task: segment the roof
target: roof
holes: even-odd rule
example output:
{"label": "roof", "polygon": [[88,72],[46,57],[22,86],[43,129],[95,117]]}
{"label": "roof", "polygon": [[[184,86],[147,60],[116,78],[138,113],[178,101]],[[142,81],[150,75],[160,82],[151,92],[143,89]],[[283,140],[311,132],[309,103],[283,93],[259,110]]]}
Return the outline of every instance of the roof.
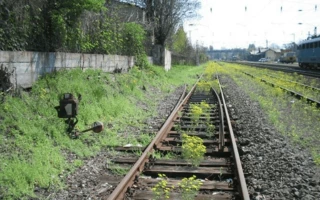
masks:
{"label": "roof", "polygon": [[318,38],[310,39],[302,41],[301,42],[300,44],[310,43],[313,42],[320,41],[320,37],[316,37]]}
{"label": "roof", "polygon": [[258,55],[266,52],[270,50],[276,52],[274,53],[279,53],[282,51],[280,49],[276,49],[266,48],[261,48],[257,50],[255,50],[250,52],[250,54],[254,55]]}
{"label": "roof", "polygon": [[146,7],[144,3],[142,2],[144,1],[136,0],[118,0],[119,2],[132,5],[142,8],[145,8]]}

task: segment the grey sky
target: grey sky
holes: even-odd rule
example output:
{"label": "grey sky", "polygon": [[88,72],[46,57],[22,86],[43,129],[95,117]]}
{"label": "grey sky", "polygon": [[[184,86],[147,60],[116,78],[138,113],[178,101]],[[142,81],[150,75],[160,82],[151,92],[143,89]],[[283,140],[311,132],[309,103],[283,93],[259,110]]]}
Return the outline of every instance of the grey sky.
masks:
{"label": "grey sky", "polygon": [[[192,39],[194,45],[196,41],[205,46],[212,45],[216,50],[222,47],[229,48],[247,48],[250,43],[254,43],[257,46],[265,47],[267,39],[269,47],[273,43],[281,45],[295,41],[296,43],[307,38],[309,32],[314,35],[314,28],[317,27],[317,34],[320,34],[320,0],[201,0],[202,4],[202,8],[199,12],[201,19],[189,21],[184,24],[185,30]],[[194,26],[189,26],[189,24],[197,24]]]}

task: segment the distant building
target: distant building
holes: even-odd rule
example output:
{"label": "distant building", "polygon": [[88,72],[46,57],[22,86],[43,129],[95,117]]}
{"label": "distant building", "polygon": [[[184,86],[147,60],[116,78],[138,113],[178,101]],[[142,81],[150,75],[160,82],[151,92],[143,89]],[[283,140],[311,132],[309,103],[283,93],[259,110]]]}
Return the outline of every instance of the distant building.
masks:
{"label": "distant building", "polygon": [[249,56],[248,59],[248,60],[253,61],[257,61],[262,58],[266,58],[270,60],[271,61],[276,61],[280,58],[281,54],[281,52],[282,51],[269,48],[265,49],[260,48],[257,50],[251,51]]}
{"label": "distant building", "polygon": [[211,49],[207,51],[207,56],[208,54],[209,59],[214,60],[240,60],[245,60],[247,56],[247,53],[245,49],[234,49],[216,50]]}
{"label": "distant building", "polygon": [[145,8],[141,5],[138,4],[133,1],[128,1],[110,0],[106,0],[106,7],[112,12],[117,13],[117,15],[122,22],[134,22],[142,24],[146,23],[145,22]]}

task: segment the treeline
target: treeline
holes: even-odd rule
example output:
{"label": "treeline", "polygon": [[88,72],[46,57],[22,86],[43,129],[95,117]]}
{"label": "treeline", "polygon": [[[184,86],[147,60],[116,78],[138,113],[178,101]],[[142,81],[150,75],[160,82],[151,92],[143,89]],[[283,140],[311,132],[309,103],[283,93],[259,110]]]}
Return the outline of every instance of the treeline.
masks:
{"label": "treeline", "polygon": [[97,0],[3,0],[0,3],[0,50],[6,50],[13,51],[17,50],[38,51],[53,52],[57,51],[72,52],[93,53],[127,55],[136,55],[144,51],[143,43],[145,38],[145,32],[142,26],[136,23],[127,23],[121,22],[114,9],[109,3],[113,1]]}

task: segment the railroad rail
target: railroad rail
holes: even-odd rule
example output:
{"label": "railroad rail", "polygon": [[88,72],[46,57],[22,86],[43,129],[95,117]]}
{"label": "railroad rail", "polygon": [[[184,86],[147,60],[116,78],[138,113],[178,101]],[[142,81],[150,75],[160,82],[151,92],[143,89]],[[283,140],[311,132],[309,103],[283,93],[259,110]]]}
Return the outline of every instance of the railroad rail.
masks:
{"label": "railroad rail", "polygon": [[320,92],[320,88],[309,86],[311,85],[308,85],[294,81],[283,79],[276,76],[271,75],[267,74],[265,75],[268,76],[272,78],[278,79],[284,81],[292,83],[296,85],[298,85],[306,88],[309,89],[313,90],[317,92]]}
{"label": "railroad rail", "polygon": [[320,78],[320,74],[319,70],[308,70],[302,69],[297,66],[288,65],[282,64],[262,63],[250,62],[231,62],[234,63],[250,66],[261,68],[265,68],[275,70],[281,71],[289,73],[296,73],[307,76],[318,78]]}
{"label": "railroad rail", "polygon": [[[220,87],[220,95],[212,88],[205,90],[199,89],[196,82],[188,94],[184,94],[175,108],[155,137],[145,149],[138,159],[125,159],[117,158],[112,161],[116,163],[134,163],[134,165],[113,191],[107,198],[108,200],[129,199],[155,199],[151,189],[160,181],[158,177],[159,174],[164,174],[168,185],[178,188],[183,178],[187,178],[195,176],[202,183],[199,192],[194,199],[238,199],[249,200],[249,196],[236,143],[236,138],[235,138],[221,86]],[[182,134],[202,138],[203,144],[206,147],[204,159],[196,165],[192,165],[190,161],[182,158],[183,150],[183,139]],[[173,159],[158,159],[153,156],[156,151],[166,153],[170,152],[177,156]],[[193,107],[203,105],[206,107],[198,116],[196,124],[194,118]],[[167,199],[181,199],[181,191],[178,189],[173,189]]]}
{"label": "railroad rail", "polygon": [[[285,91],[286,91],[292,95],[299,99],[306,99],[308,103],[313,104],[314,104],[318,107],[320,107],[320,101],[314,99],[309,97],[307,97],[300,93],[287,88],[276,84],[271,82],[272,81],[265,80],[267,79],[260,78],[254,75],[247,72],[246,72],[239,70],[243,73],[253,78],[261,79],[259,80],[263,82],[264,82],[274,87],[276,87],[280,88]],[[292,82],[292,83],[301,85],[302,86],[308,88],[312,90],[319,91],[319,89],[295,82]],[[273,78],[275,78],[274,76]]]}

